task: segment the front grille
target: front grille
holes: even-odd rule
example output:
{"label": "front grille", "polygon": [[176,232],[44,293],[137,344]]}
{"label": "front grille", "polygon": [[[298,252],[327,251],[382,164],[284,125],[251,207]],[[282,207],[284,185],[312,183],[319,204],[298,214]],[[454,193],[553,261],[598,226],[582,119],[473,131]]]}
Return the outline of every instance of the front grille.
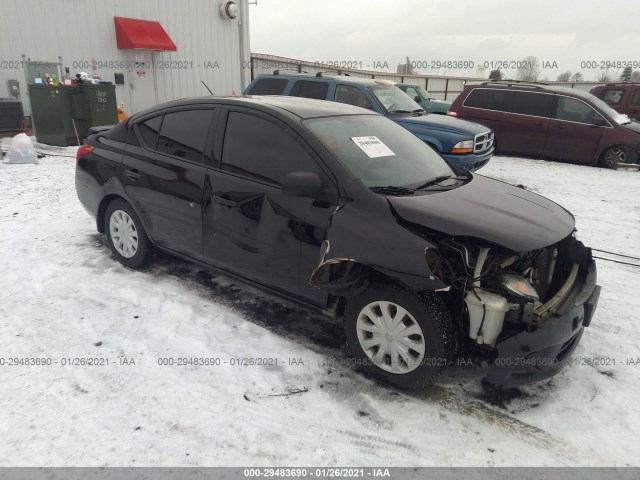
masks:
{"label": "front grille", "polygon": [[490,132],[484,132],[479,134],[475,136],[474,143],[474,153],[482,152],[488,149],[493,145],[494,141],[494,133],[489,131]]}

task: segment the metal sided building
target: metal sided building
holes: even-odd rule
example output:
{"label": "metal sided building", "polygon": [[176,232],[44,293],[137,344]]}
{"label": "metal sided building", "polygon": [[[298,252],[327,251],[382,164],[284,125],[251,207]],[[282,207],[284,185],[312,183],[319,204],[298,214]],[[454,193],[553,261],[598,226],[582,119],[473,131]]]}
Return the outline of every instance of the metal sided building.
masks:
{"label": "metal sided building", "polygon": [[115,84],[117,103],[123,105],[128,115],[168,100],[209,94],[207,87],[216,94],[239,94],[250,81],[249,18],[248,0],[26,0],[0,0],[0,98],[20,98],[26,116],[31,112],[27,86],[46,73],[54,74],[61,82],[67,68],[72,79],[77,73],[84,72]]}

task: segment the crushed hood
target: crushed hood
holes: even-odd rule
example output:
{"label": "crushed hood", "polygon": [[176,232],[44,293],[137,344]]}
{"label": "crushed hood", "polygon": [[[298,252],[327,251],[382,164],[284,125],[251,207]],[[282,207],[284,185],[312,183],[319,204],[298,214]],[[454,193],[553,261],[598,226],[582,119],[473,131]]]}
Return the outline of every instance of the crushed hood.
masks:
{"label": "crushed hood", "polygon": [[497,244],[517,252],[539,249],[550,245],[566,237],[573,231],[575,224],[574,216],[561,206],[535,193],[475,174],[472,180],[460,187],[442,192],[421,194],[404,197],[387,197],[391,206],[402,219],[455,237],[473,237]]}

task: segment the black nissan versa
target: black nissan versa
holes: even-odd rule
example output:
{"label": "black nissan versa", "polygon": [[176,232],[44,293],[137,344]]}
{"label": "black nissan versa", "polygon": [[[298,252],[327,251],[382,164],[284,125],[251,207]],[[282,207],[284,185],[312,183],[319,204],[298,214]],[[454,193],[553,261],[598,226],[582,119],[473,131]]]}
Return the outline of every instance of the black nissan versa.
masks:
{"label": "black nissan versa", "polygon": [[90,136],[77,153],[76,186],[79,199],[105,235],[115,257],[127,267],[142,266],[152,247],[206,265],[332,317],[342,319],[349,348],[365,371],[402,388],[429,384],[459,354],[488,359],[487,380],[496,385],[519,385],[545,379],[562,369],[592,319],[600,291],[590,250],[576,239],[573,215],[540,195],[452,167],[409,131],[374,112],[345,104],[288,97],[209,97],[174,101],[140,113],[109,130]]}

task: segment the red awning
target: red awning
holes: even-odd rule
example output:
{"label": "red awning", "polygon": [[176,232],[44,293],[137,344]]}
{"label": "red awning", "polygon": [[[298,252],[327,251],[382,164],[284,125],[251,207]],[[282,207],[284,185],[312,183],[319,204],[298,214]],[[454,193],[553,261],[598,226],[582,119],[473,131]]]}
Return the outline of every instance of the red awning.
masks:
{"label": "red awning", "polygon": [[159,22],[153,21],[120,17],[114,17],[116,33],[117,45],[118,49],[135,49],[161,51],[177,51],[176,46],[160,24]]}

